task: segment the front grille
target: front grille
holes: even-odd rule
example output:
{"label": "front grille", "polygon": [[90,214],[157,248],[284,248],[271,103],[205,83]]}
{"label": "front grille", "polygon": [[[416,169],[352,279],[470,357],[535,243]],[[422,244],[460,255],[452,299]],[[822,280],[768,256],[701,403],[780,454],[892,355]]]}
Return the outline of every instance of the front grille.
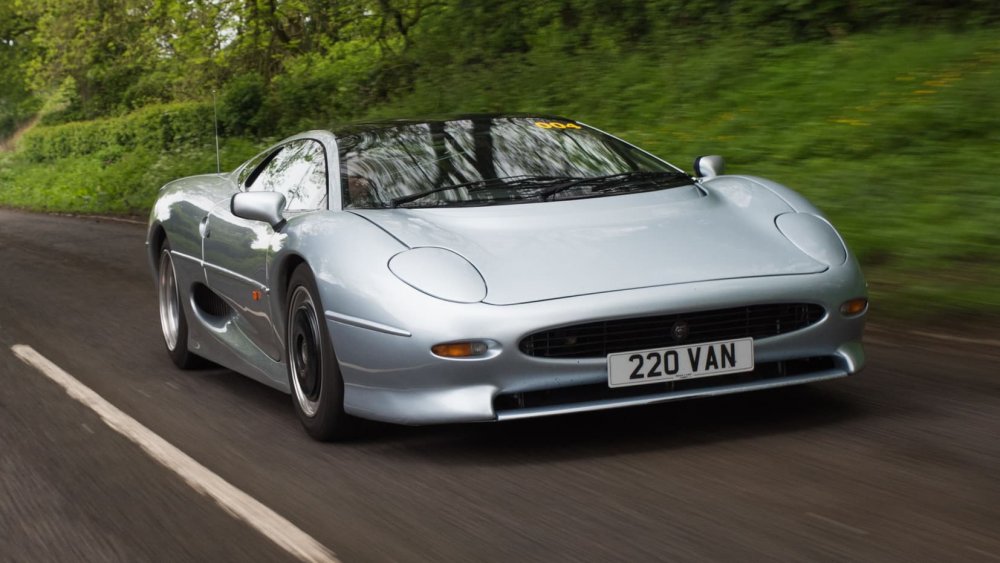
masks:
{"label": "front grille", "polygon": [[509,412],[527,408],[552,407],[579,404],[593,401],[625,399],[672,392],[691,391],[765,382],[786,377],[792,377],[834,369],[836,365],[834,358],[829,356],[821,356],[784,361],[759,363],[753,371],[618,388],[611,388],[605,383],[583,385],[511,394],[501,394],[494,398],[494,409],[498,412]]}
{"label": "front grille", "polygon": [[[613,353],[749,337],[757,339],[788,333],[812,325],[824,317],[826,311],[817,304],[766,304],[688,313],[600,321],[546,330],[526,336],[520,343],[521,351],[530,356],[549,358],[577,358],[600,357]],[[687,333],[676,339],[674,329],[685,324]]]}

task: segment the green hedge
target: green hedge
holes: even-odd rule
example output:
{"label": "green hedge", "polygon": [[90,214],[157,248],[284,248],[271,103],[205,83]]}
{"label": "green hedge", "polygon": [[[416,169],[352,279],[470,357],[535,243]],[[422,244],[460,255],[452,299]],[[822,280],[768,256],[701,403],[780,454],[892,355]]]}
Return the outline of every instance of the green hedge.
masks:
{"label": "green hedge", "polygon": [[19,143],[19,152],[30,161],[47,162],[65,158],[85,156],[101,152],[119,154],[140,148],[155,151],[169,151],[210,144],[214,135],[212,104],[189,102],[182,102],[161,105],[149,106],[124,116],[50,126],[39,126],[26,133]]}

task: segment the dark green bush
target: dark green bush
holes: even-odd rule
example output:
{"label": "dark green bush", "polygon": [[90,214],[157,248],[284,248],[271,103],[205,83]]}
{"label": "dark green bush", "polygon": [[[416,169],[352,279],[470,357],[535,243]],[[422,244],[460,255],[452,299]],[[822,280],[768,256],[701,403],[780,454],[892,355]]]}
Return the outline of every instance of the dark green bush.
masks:
{"label": "dark green bush", "polygon": [[49,126],[39,126],[26,133],[20,142],[21,152],[26,159],[37,162],[52,161],[64,158],[90,155],[99,151],[119,148],[128,151],[140,148],[156,151],[168,151],[211,144],[214,135],[213,110],[211,104],[187,102],[150,106],[124,116]]}
{"label": "dark green bush", "polygon": [[233,79],[226,87],[218,101],[218,111],[221,130],[227,135],[266,135],[265,129],[270,121],[265,108],[267,89],[263,78],[256,74],[247,74]]}

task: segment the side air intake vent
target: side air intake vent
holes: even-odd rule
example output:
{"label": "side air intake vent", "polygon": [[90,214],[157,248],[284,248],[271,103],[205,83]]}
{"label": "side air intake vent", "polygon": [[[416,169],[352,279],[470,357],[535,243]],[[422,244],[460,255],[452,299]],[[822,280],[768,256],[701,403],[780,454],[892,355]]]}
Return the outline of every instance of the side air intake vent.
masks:
{"label": "side air intake vent", "polygon": [[218,295],[203,284],[195,284],[193,291],[193,298],[195,306],[205,315],[211,317],[224,318],[230,316],[231,310],[227,303]]}

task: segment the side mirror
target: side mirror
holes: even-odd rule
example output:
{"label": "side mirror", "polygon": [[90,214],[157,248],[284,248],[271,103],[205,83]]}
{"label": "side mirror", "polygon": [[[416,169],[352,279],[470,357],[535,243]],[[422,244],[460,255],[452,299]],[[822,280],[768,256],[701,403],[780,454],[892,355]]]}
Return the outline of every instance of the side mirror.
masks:
{"label": "side mirror", "polygon": [[285,222],[282,213],[286,204],[285,196],[279,192],[261,191],[241,192],[234,195],[231,201],[231,211],[234,216],[249,220],[267,222],[273,229],[278,230]]}
{"label": "side mirror", "polygon": [[693,167],[696,176],[707,179],[720,175],[724,173],[725,165],[723,157],[718,155],[710,155],[708,156],[700,156],[695,159]]}

